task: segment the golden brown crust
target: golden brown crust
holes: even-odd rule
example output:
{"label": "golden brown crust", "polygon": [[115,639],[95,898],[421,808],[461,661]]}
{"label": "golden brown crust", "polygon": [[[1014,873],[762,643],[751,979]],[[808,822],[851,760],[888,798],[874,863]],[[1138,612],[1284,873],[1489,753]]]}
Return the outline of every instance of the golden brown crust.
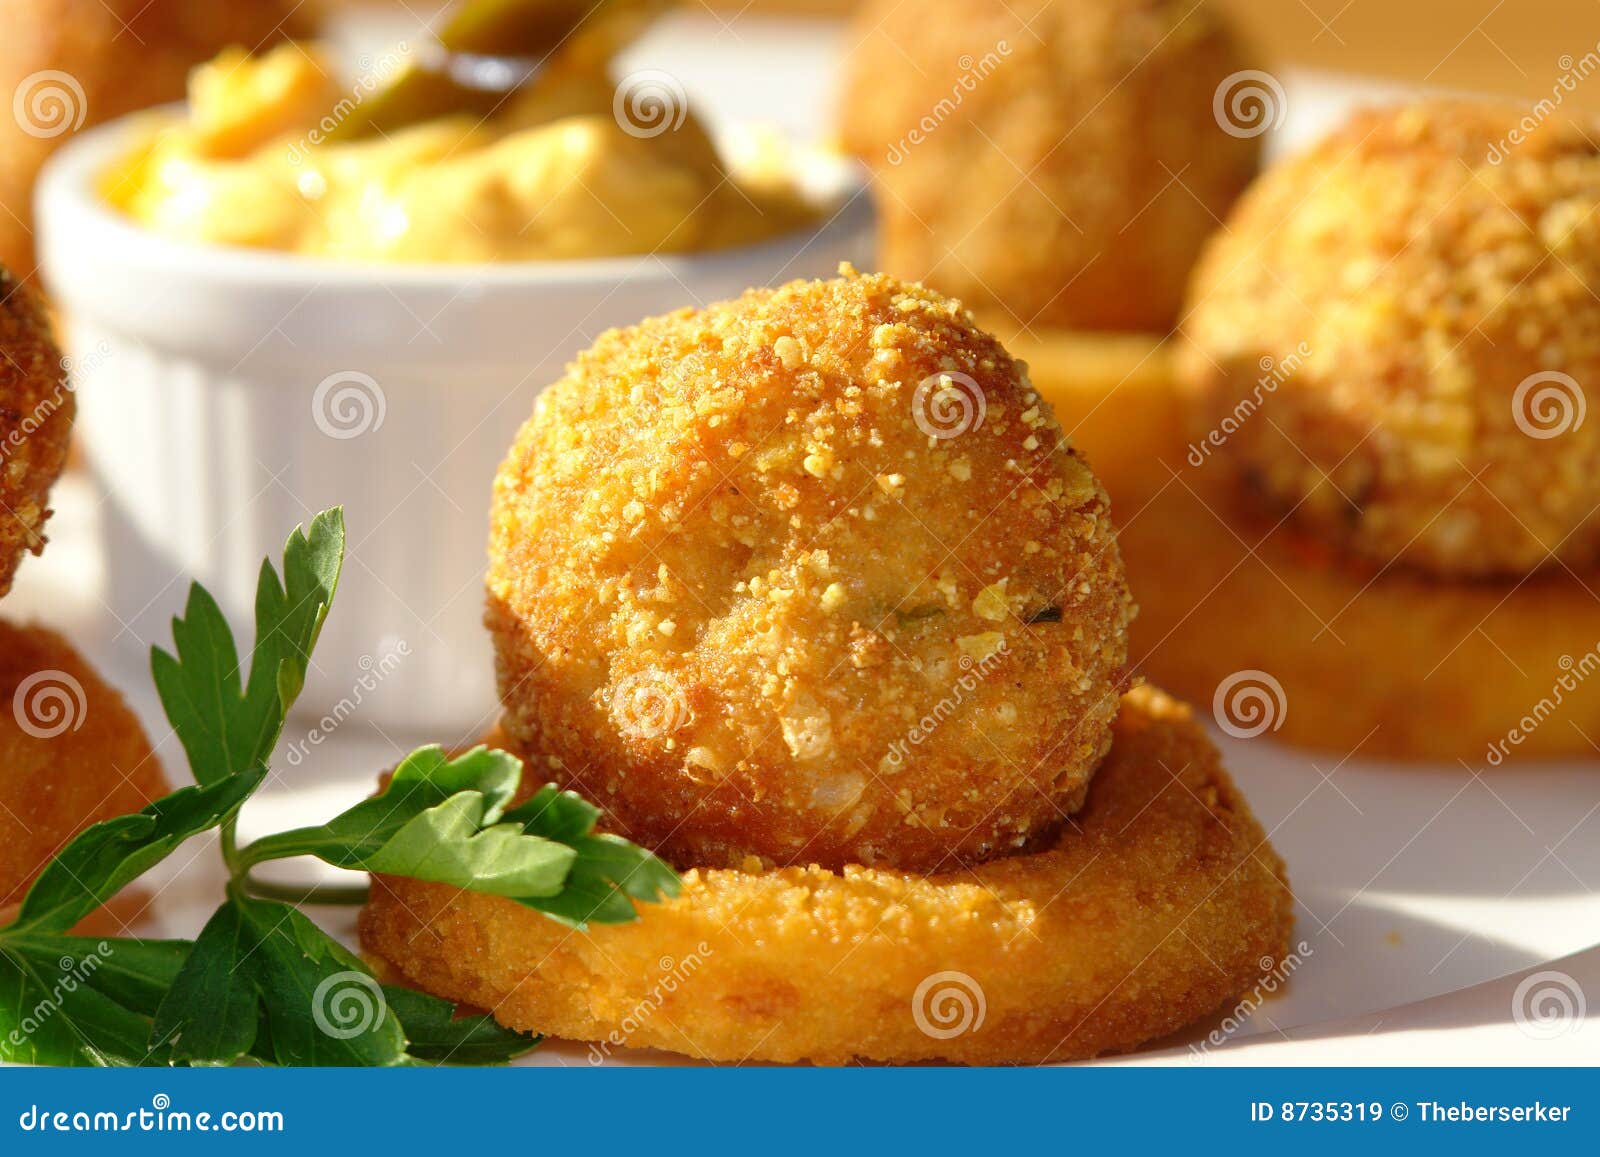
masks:
{"label": "golden brown crust", "polygon": [[94,822],[137,810],[167,790],[160,766],[138,720],[115,689],[106,684],[65,639],[48,630],[0,622],[0,908],[21,900],[29,883],[47,861],[79,831]]}
{"label": "golden brown crust", "polygon": [[1559,569],[1515,581],[1456,580],[1350,562],[1290,525],[1276,526],[1187,440],[1182,402],[1164,351],[1114,347],[1104,340],[1056,340],[1015,347],[1029,358],[1039,389],[1094,462],[1119,511],[1119,541],[1141,612],[1132,632],[1132,653],[1143,674],[1202,707],[1212,704],[1218,687],[1240,671],[1264,671],[1282,687],[1284,708],[1271,738],[1346,755],[1466,762],[1472,768],[1544,757],[1593,757],[1591,738],[1600,740],[1600,575],[1593,568],[1572,573]]}
{"label": "golden brown crust", "polygon": [[233,43],[254,49],[281,37],[301,34],[314,26],[312,6],[289,0],[24,0],[7,6],[4,35],[0,37],[0,94],[16,99],[23,115],[0,117],[0,262],[26,275],[33,270],[32,189],[36,175],[53,150],[70,139],[74,126],[85,128],[140,108],[182,98],[189,68]]}
{"label": "golden brown crust", "polygon": [[1132,615],[1104,492],[1049,419],[1020,367],[952,301],[884,276],[794,284],[605,334],[541,400],[496,479],[490,553],[490,613],[507,727],[520,751],[540,753],[548,774],[606,807],[619,830],[682,863],[731,864],[752,852],[776,863],[883,863],[922,868],[1016,848],[1074,808],[1107,743],[1124,677],[1126,627]]}
{"label": "golden brown crust", "polygon": [[1126,695],[1112,749],[1083,809],[1048,849],[930,878],[868,868],[690,871],[679,899],[642,907],[639,921],[574,933],[511,901],[382,876],[361,919],[362,944],[423,989],[490,1009],[508,1026],[598,1043],[597,1056],[622,1045],[662,1048],[713,1060],[1029,1063],[1072,1060],[1131,1048],[1191,1023],[1239,995],[1283,957],[1293,917],[1283,866],[1188,709],[1151,688]]}
{"label": "golden brown crust", "polygon": [[921,279],[976,306],[1005,310],[1020,324],[1166,331],[1175,320],[1187,275],[1204,239],[1255,173],[1258,141],[1224,132],[1212,110],[1217,87],[1246,66],[1229,30],[1213,8],[1187,0],[1010,0],[872,1],[861,6],[849,36],[841,130],[848,147],[873,167],[881,226],[881,263],[892,272]]}
{"label": "golden brown crust", "polygon": [[1518,575],[1547,564],[1552,555],[1577,566],[1600,560],[1600,422],[1580,420],[1600,375],[1600,184],[1596,134],[1553,119],[1517,143],[1524,110],[1478,103],[1429,102],[1361,113],[1311,151],[1266,173],[1244,198],[1195,271],[1181,365],[1195,402],[1194,435],[1233,425],[1214,457],[1319,538],[1379,563],[1397,561],[1443,575]]}
{"label": "golden brown crust", "polygon": [[53,340],[49,319],[38,296],[0,267],[0,597],[9,592],[17,565],[25,552],[39,553],[44,545],[43,527],[49,515],[48,492],[66,463],[76,399],[67,384],[61,356]]}

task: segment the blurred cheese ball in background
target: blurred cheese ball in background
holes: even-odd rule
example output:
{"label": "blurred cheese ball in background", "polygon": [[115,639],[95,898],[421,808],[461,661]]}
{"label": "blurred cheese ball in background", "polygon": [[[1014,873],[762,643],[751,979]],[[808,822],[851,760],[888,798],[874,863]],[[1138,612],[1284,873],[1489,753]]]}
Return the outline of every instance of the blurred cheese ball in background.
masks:
{"label": "blurred cheese ball in background", "polygon": [[145,107],[182,98],[189,69],[230,44],[252,49],[312,30],[316,4],[285,0],[28,0],[14,0],[0,8],[0,98],[10,98],[10,115],[0,116],[0,262],[27,276],[34,268],[31,201],[34,178],[53,150],[78,130]]}
{"label": "blurred cheese ball in background", "polygon": [[73,836],[90,824],[139,809],[167,791],[160,765],[138,720],[115,689],[105,684],[68,642],[52,631],[0,622],[0,920],[6,908],[21,901],[34,877]]}
{"label": "blurred cheese ball in background", "polygon": [[1444,575],[1521,574],[1557,558],[1581,566],[1600,556],[1600,421],[1584,421],[1586,393],[1600,386],[1600,136],[1554,120],[1528,133],[1521,108],[1437,101],[1362,113],[1307,154],[1272,169],[1248,192],[1195,271],[1180,363],[1200,455],[1236,472],[1272,504],[1323,539],[1377,563],[1402,563]]}
{"label": "blurred cheese ball in background", "polygon": [[794,284],[605,334],[541,399],[495,480],[487,619],[495,636],[506,729],[537,769],[605,805],[619,831],[687,866],[737,863],[748,853],[775,863],[876,863],[916,869],[1018,849],[1076,808],[1106,747],[1125,681],[1126,634],[1133,613],[1104,493],[1013,360],[958,304],[911,284],[850,272],[840,280]]}
{"label": "blurred cheese ball in background", "polygon": [[1259,135],[1282,114],[1281,92],[1265,74],[1241,74],[1246,61],[1219,13],[1192,0],[867,0],[847,36],[841,127],[846,146],[874,168],[883,268],[903,276],[920,278],[982,311],[1002,309],[1019,325],[1166,331],[1175,322],[1187,275],[1202,243],[1256,170]]}

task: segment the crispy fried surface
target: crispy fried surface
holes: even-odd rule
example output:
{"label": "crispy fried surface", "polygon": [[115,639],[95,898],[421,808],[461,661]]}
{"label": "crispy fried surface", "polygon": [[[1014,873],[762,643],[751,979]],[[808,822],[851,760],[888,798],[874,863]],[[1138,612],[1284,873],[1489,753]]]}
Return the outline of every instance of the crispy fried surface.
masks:
{"label": "crispy fried surface", "polygon": [[47,505],[48,491],[65,465],[76,400],[67,386],[60,353],[52,337],[49,319],[38,296],[0,267],[0,597],[10,591],[15,570],[24,552],[38,553],[44,546],[43,526],[50,513]]}
{"label": "crispy fried surface", "polygon": [[1225,134],[1213,113],[1213,95],[1224,79],[1245,67],[1240,50],[1216,11],[1191,0],[1013,0],[1003,4],[988,0],[873,0],[861,6],[849,38],[841,130],[848,147],[874,168],[884,269],[928,281],[974,305],[1008,310],[1020,324],[1166,331],[1175,320],[1186,277],[1203,241],[1256,170],[1258,141]]}
{"label": "crispy fried surface", "polygon": [[1285,951],[1292,907],[1282,865],[1187,708],[1149,687],[1125,696],[1113,746],[1083,809],[1047,849],[932,878],[868,868],[690,871],[679,899],[642,907],[639,922],[574,933],[508,900],[381,876],[361,920],[362,943],[423,989],[491,1009],[504,1024],[606,1046],[659,1047],[711,1060],[1039,1062],[1071,1060],[1134,1047],[1204,1016],[1247,989]]}
{"label": "crispy fried surface", "polygon": [[160,767],[138,720],[123,701],[64,639],[49,630],[0,622],[0,909],[20,901],[33,877],[72,836],[91,823],[138,809],[167,790]]}
{"label": "crispy fried surface", "polygon": [[1141,612],[1132,632],[1132,653],[1141,672],[1194,704],[1210,705],[1220,684],[1240,671],[1264,670],[1282,685],[1286,706],[1274,738],[1335,753],[1466,762],[1473,767],[1541,757],[1591,757],[1600,726],[1600,572],[1555,570],[1513,583],[1451,579],[1351,562],[1291,525],[1279,526],[1187,441],[1183,402],[1162,353],[1058,339],[1017,351],[1028,357],[1039,389],[1095,464],[1119,510],[1119,541]]}
{"label": "crispy fried surface", "polygon": [[519,748],[549,757],[544,772],[605,806],[622,832],[681,863],[731,864],[752,853],[777,863],[883,863],[922,868],[1019,847],[1076,805],[1111,736],[1132,612],[1103,489],[1069,448],[1019,365],[954,302],[884,276],[854,276],[769,290],[605,334],[540,401],[495,481],[488,609],[508,730]]}
{"label": "crispy fried surface", "polygon": [[[1581,422],[1582,393],[1600,379],[1600,196],[1600,160],[1592,133],[1553,118],[1519,144],[1508,143],[1525,110],[1484,104],[1432,102],[1361,113],[1310,152],[1266,173],[1239,205],[1195,272],[1182,366],[1196,401],[1195,436],[1234,423],[1215,456],[1322,540],[1383,564],[1393,560],[1443,575],[1516,575],[1544,565],[1551,553],[1574,566],[1600,561],[1600,421]],[[1561,380],[1522,384],[1543,371],[1568,375]]]}
{"label": "crispy fried surface", "polygon": [[188,69],[231,43],[255,49],[282,37],[310,31],[314,6],[294,0],[35,0],[15,0],[4,7],[4,34],[0,36],[0,92],[12,98],[19,115],[0,118],[0,262],[26,274],[34,269],[32,190],[36,175],[52,152],[71,138],[72,132],[144,107],[183,98]]}

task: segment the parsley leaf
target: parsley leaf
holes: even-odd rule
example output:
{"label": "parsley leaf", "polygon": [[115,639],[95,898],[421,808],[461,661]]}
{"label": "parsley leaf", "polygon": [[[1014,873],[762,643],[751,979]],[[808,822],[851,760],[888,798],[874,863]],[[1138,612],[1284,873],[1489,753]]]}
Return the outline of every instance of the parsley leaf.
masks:
{"label": "parsley leaf", "polygon": [[0,1003],[0,1060],[17,1063],[65,1065],[134,1065],[165,1062],[164,1051],[149,1047],[149,1019],[142,1011],[188,949],[186,941],[101,940],[46,934],[10,934],[0,941],[0,991],[7,995]]}
{"label": "parsley leaf", "polygon": [[310,656],[328,612],[342,567],[345,539],[342,511],[337,508],[316,515],[308,532],[296,528],[284,548],[282,582],[268,559],[263,561],[255,601],[256,637],[247,681],[241,680],[241,666],[232,634],[216,600],[198,583],[192,585],[183,617],[173,619],[174,654],[152,648],[152,674],[166,714],[182,744],[195,779],[202,785],[268,760],[279,738],[287,712],[302,689]]}
{"label": "parsley leaf", "polygon": [[635,920],[634,899],[649,902],[678,893],[678,876],[663,861],[617,836],[592,834],[600,811],[575,795],[547,786],[511,812],[502,810],[516,792],[522,773],[522,762],[508,753],[479,747],[451,760],[438,746],[415,750],[395,771],[384,791],[323,824],[263,838],[241,853],[248,864],[309,854],[336,866],[452,884],[469,890],[509,897],[573,927]]}
{"label": "parsley leaf", "polygon": [[67,930],[134,879],[171,854],[182,842],[229,819],[263,780],[267,770],[260,766],[216,780],[206,786],[189,786],[152,802],[139,812],[96,823],[83,830],[50,861],[26,894],[11,929]]}
{"label": "parsley leaf", "polygon": [[513,756],[481,747],[450,760],[440,747],[426,747],[413,752],[398,766],[385,790],[319,826],[294,830],[259,840],[244,852],[248,863],[309,854],[339,867],[408,876],[516,898],[556,896],[561,890],[577,855],[570,846],[524,832],[520,824],[498,822],[520,779],[521,763]]}
{"label": "parsley leaf", "polygon": [[169,1047],[173,1061],[201,1065],[229,1065],[252,1051],[262,1017],[261,1004],[249,958],[257,943],[246,931],[239,908],[230,902],[219,907],[199,934],[180,970],[175,974],[154,1015],[149,1035]]}
{"label": "parsley leaf", "polygon": [[584,929],[590,922],[606,924],[631,922],[639,917],[632,900],[647,902],[679,895],[681,883],[676,871],[656,856],[618,836],[592,833],[600,810],[575,794],[548,785],[504,816],[505,822],[522,824],[524,830],[570,846],[577,854],[562,891],[546,898],[518,897],[519,901],[570,927]]}
{"label": "parsley leaf", "polygon": [[[230,1064],[245,1058],[268,1064],[398,1065],[428,1063],[502,1063],[538,1045],[539,1038],[501,1028],[487,1015],[463,1016],[452,1002],[379,983],[361,961],[291,905],[250,895],[249,868],[267,860],[311,854],[339,867],[411,876],[512,898],[571,926],[636,919],[633,903],[678,894],[679,879],[668,865],[619,837],[593,834],[597,808],[548,786],[514,809],[523,765],[510,754],[479,747],[452,759],[437,747],[420,748],[400,764],[383,792],[324,823],[236,846],[237,811],[263,782],[286,715],[300,691],[343,564],[344,532],[341,512],[331,509],[290,536],[283,555],[283,579],[264,561],[256,597],[256,638],[246,679],[232,633],[215,599],[196,583],[183,616],[173,621],[174,652],[152,649],[152,669],[160,698],[197,780],[136,812],[89,826],[65,846],[36,878],[11,924],[0,928],[0,1060],[76,1065]],[[216,828],[229,879],[225,899],[195,940],[92,939],[68,934],[73,925],[188,839]]]}
{"label": "parsley leaf", "polygon": [[396,1065],[423,1063],[500,1064],[536,1046],[539,1040],[499,1026],[488,1016],[458,1017],[454,1003],[397,987],[380,985],[363,963],[290,905],[249,897],[234,889],[203,930],[150,1026],[153,1048],[169,1050],[172,1061],[212,1065],[231,1064],[247,1056],[277,1064]]}
{"label": "parsley leaf", "polygon": [[399,1017],[407,1042],[407,1054],[416,1061],[440,1064],[471,1065],[503,1064],[536,1048],[543,1039],[502,1027],[488,1014],[461,1016],[452,1002],[410,989],[385,985],[382,990],[390,1008]]}

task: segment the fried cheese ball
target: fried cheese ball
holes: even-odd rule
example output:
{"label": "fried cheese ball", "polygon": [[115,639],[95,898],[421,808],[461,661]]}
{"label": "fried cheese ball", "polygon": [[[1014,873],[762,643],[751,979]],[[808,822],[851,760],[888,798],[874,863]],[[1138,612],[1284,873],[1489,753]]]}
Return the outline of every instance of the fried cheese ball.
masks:
{"label": "fried cheese ball", "polygon": [[117,691],[105,683],[67,641],[49,630],[0,622],[0,921],[6,909],[21,901],[34,877],[60,848],[89,824],[137,810],[167,791],[162,771],[140,724]]}
{"label": "fried cheese ball", "polygon": [[1600,381],[1600,154],[1594,133],[1554,119],[1525,134],[1520,108],[1442,100],[1362,112],[1308,153],[1268,171],[1244,198],[1196,270],[1180,362],[1197,446],[1323,541],[1378,564],[1397,563],[1445,576],[1519,576],[1558,560],[1579,567],[1600,560],[1600,421],[1583,421],[1587,392]]}
{"label": "fried cheese ball", "polygon": [[0,266],[0,597],[9,592],[18,563],[25,552],[39,553],[46,542],[42,531],[49,515],[48,492],[66,463],[76,400],[67,385],[61,355],[53,339],[49,319],[39,297]]}
{"label": "fried cheese ball", "polygon": [[618,831],[681,864],[730,865],[752,854],[777,864],[888,864],[917,870],[1017,849],[1075,809],[1106,747],[1125,677],[1126,632],[1133,613],[1103,489],[1063,437],[1020,365],[956,303],[912,284],[851,272],[836,281],[799,282],[607,333],[542,395],[495,480],[488,585],[505,725],[520,751],[540,753],[546,775],[604,805]]}
{"label": "fried cheese ball", "polygon": [[880,222],[880,262],[890,272],[922,279],[980,309],[1004,311],[1022,325],[1167,331],[1176,319],[1188,273],[1205,239],[1256,171],[1259,133],[1279,114],[1282,97],[1245,69],[1244,56],[1219,12],[1194,0],[870,0],[859,8],[848,43],[841,129],[846,146],[873,168]]}
{"label": "fried cheese ball", "polygon": [[931,877],[864,867],[692,870],[678,898],[639,906],[640,920],[575,933],[512,901],[411,880],[377,876],[360,924],[363,945],[423,990],[490,1010],[509,1027],[595,1043],[590,1059],[603,1061],[621,1047],[654,1047],[717,1061],[1044,1063],[1127,1050],[1181,1028],[1237,998],[1284,957],[1292,924],[1292,900],[1280,860],[1188,708],[1145,686],[1124,698],[1113,746],[1080,814],[1039,851]]}
{"label": "fried cheese ball", "polygon": [[0,119],[0,262],[24,273],[33,271],[32,192],[35,177],[49,156],[78,130],[142,108],[183,98],[188,70],[230,44],[253,49],[311,29],[313,7],[300,0],[30,0],[14,0],[4,6],[0,43],[0,95],[10,98],[11,115]]}
{"label": "fried cheese ball", "polygon": [[[1118,543],[1141,610],[1130,635],[1130,658],[1139,672],[1183,700],[1227,711],[1236,729],[1345,756],[1430,760],[1479,768],[1540,759],[1593,757],[1591,738],[1600,732],[1600,574],[1553,567],[1514,582],[1448,581],[1414,569],[1381,566],[1349,555],[1270,511],[1191,440],[1184,400],[1167,353],[1130,338],[1120,350],[1099,336],[1040,334],[1009,346],[1028,361],[1035,385],[1053,404],[1058,420],[1093,462],[1117,509],[1138,512],[1118,528]],[[1275,683],[1278,709],[1250,718],[1251,699]],[[1240,608],[1247,608],[1248,630],[1241,629]]]}

